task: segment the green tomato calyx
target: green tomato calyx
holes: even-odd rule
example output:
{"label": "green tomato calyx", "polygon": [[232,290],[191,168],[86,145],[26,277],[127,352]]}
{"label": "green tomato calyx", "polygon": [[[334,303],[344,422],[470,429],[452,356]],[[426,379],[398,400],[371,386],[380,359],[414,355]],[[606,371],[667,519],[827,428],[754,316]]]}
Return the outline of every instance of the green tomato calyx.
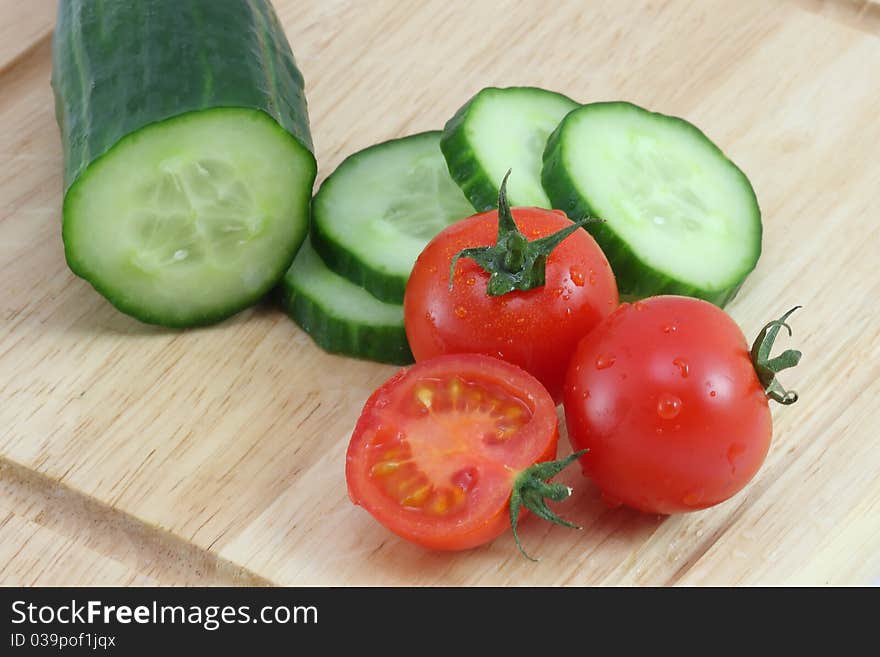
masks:
{"label": "green tomato calyx", "polygon": [[530,241],[519,230],[513,218],[506,191],[506,184],[511,171],[507,171],[501,183],[498,198],[498,233],[495,245],[467,248],[460,251],[451,259],[449,289],[452,290],[455,268],[460,258],[468,258],[474,261],[490,275],[486,292],[491,296],[500,296],[516,290],[524,291],[545,285],[545,272],[547,257],[563,240],[579,228],[599,220],[591,217],[584,218],[549,236]]}
{"label": "green tomato calyx", "polygon": [[792,390],[786,390],[778,380],[776,376],[779,372],[797,366],[802,356],[802,352],[792,349],[787,350],[778,356],[771,358],[770,353],[780,329],[784,327],[791,336],[792,331],[787,322],[788,317],[802,306],[795,306],[778,319],[769,322],[764,326],[752,345],[750,354],[752,363],[768,398],[781,404],[788,405],[795,403],[798,399],[798,394]]}
{"label": "green tomato calyx", "polygon": [[584,449],[559,460],[538,463],[521,472],[515,479],[510,501],[510,521],[515,541],[521,553],[531,561],[538,561],[524,550],[517,531],[519,516],[521,508],[526,508],[540,518],[573,529],[581,528],[559,517],[547,505],[547,500],[561,502],[570,496],[572,489],[560,483],[551,483],[547,481],[590,450]]}

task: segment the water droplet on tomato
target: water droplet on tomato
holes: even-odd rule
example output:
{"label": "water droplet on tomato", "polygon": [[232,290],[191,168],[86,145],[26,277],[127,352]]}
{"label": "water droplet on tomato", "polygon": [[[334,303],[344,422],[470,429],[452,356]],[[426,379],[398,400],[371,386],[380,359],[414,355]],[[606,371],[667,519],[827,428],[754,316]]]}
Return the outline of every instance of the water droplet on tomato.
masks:
{"label": "water droplet on tomato", "polygon": [[456,316],[462,319],[466,317],[467,315],[467,309],[462,306],[457,306],[454,311]]}
{"label": "water droplet on tomato", "polygon": [[711,390],[709,393],[710,397],[714,397],[713,398],[717,396],[717,392],[715,390]]}
{"label": "water droplet on tomato", "polygon": [[475,283],[475,278],[473,277],[468,277],[465,282],[469,286],[473,286]]}
{"label": "water droplet on tomato", "polygon": [[731,467],[731,474],[735,475],[737,467],[736,466],[736,461],[745,453],[746,449],[745,445],[741,443],[732,443],[727,452],[727,459]]}
{"label": "water droplet on tomato", "polygon": [[579,287],[583,286],[585,281],[585,277],[583,271],[576,267],[571,267],[569,272],[572,281],[575,285]]}
{"label": "water droplet on tomato", "polygon": [[657,415],[663,419],[669,420],[675,418],[680,412],[682,404],[681,399],[674,395],[664,392],[659,396],[657,406]]}
{"label": "water droplet on tomato", "polygon": [[686,360],[682,358],[675,358],[672,362],[679,370],[682,378],[688,378],[689,368],[688,364]]}
{"label": "water droplet on tomato", "polygon": [[553,295],[556,297],[560,297],[563,293],[564,292],[563,288],[559,287],[560,288],[555,288],[553,291]]}
{"label": "water droplet on tomato", "polygon": [[609,368],[613,366],[616,360],[615,356],[608,354],[601,354],[596,358],[595,364],[596,370],[603,370]]}
{"label": "water droplet on tomato", "polygon": [[584,390],[581,395],[582,399],[589,399],[591,396],[591,394],[589,390]]}
{"label": "water droplet on tomato", "polygon": [[663,326],[663,332],[667,334],[673,333],[677,331],[677,326],[674,324],[668,324]]}
{"label": "water droplet on tomato", "polygon": [[591,285],[592,286],[596,284],[597,278],[596,272],[594,270],[590,269],[589,276],[589,285]]}

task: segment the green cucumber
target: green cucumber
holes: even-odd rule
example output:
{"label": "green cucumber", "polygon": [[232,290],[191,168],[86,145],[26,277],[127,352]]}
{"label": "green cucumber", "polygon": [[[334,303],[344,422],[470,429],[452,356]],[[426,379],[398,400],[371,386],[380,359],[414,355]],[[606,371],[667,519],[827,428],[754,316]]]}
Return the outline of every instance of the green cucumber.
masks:
{"label": "green cucumber", "polygon": [[279,289],[282,305],[291,318],[326,351],[386,363],[403,365],[413,362],[404,329],[403,307],[398,304],[391,304],[380,301],[350,281],[332,272],[324,263],[307,240],[300,249],[292,265],[283,278]]}
{"label": "green cucumber", "polygon": [[568,114],[548,140],[542,175],[543,185],[555,208],[563,209],[573,221],[592,215],[605,221],[587,225],[610,261],[622,296],[636,298],[660,294],[679,294],[702,298],[723,307],[735,294],[760,257],[762,231],[761,214],[753,188],[744,173],[694,125],[682,119],[648,111],[625,101],[588,104]]}
{"label": "green cucumber", "polygon": [[389,303],[402,303],[407,280],[417,257],[429,241],[446,226],[473,213],[473,209],[450,177],[439,147],[440,131],[433,131],[383,142],[349,156],[322,184],[312,203],[312,244],[331,269],[367,290],[376,297]]}
{"label": "green cucumber", "polygon": [[307,232],[309,201],[316,172],[302,78],[277,17],[268,0],[113,0],[66,0],[60,2],[54,39],[52,82],[64,153],[63,243],[68,266],[121,310],[145,322],[181,327],[217,322],[256,302],[282,278]]}
{"label": "green cucumber", "polygon": [[548,137],[566,114],[579,106],[576,102],[561,94],[534,87],[483,88],[446,123],[440,145],[452,177],[478,212],[496,208],[500,182],[509,169],[514,172],[508,183],[508,198],[512,206],[532,206],[550,208],[551,203],[541,184],[542,156]]}

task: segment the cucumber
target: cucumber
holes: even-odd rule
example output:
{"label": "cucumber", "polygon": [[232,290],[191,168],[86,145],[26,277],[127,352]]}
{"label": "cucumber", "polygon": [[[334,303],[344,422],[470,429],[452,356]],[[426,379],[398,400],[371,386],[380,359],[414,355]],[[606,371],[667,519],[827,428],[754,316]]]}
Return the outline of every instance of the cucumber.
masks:
{"label": "cucumber", "polygon": [[307,239],[300,249],[292,265],[283,278],[279,290],[282,305],[291,318],[326,351],[386,363],[403,365],[413,362],[404,329],[404,315],[402,305],[384,303],[350,281],[332,272],[323,262]]}
{"label": "cucumber", "polygon": [[417,256],[434,236],[449,224],[473,214],[473,209],[450,177],[439,147],[440,131],[433,131],[383,142],[349,156],[322,184],[312,203],[312,244],[331,269],[367,290],[377,298],[390,303],[402,303],[407,280]]}
{"label": "cucumber", "polygon": [[735,294],[760,257],[762,231],[761,214],[753,188],[744,173],[699,129],[683,119],[654,113],[624,101],[588,104],[568,114],[548,140],[542,174],[543,185],[555,208],[563,209],[573,221],[592,215],[605,220],[587,226],[609,258],[622,296],[637,298],[660,294],[680,294],[701,298],[723,307]]}
{"label": "cucumber", "polygon": [[60,2],[54,39],[52,83],[64,154],[63,243],[68,266],[122,311],[146,322],[181,327],[217,322],[256,302],[282,278],[307,232],[308,206],[316,172],[302,78],[272,6],[267,0],[113,0],[66,0]]}
{"label": "cucumber", "polygon": [[500,183],[506,172],[512,170],[507,190],[511,206],[532,206],[551,208],[551,203],[541,184],[542,156],[548,137],[567,113],[579,106],[576,102],[561,94],[534,87],[488,88],[477,93],[446,123],[440,145],[452,177],[478,212],[496,208]]}

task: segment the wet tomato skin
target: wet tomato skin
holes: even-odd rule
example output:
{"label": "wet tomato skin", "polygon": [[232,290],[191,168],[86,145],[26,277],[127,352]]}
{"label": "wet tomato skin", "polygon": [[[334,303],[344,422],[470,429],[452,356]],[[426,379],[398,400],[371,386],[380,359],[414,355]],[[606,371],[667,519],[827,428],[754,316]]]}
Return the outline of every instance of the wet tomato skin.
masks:
{"label": "wet tomato skin", "polygon": [[[456,266],[452,290],[449,289],[450,262],[461,249],[495,244],[498,230],[497,209],[469,217],[446,228],[433,239],[419,256],[409,279],[404,300],[406,332],[411,349],[417,361],[448,353],[483,353],[515,364],[532,374],[548,389],[556,402],[561,401],[563,379],[571,355],[578,341],[619,304],[616,282],[605,255],[590,234],[583,230],[575,231],[550,253],[546,261],[545,284],[527,291],[515,291],[499,296],[489,296],[486,291],[489,274],[471,259],[461,257]],[[519,229],[529,241],[548,236],[572,224],[562,211],[517,207],[511,212]]]}
{"label": "wet tomato skin", "polygon": [[[346,458],[346,478],[350,499],[399,537],[427,548],[439,550],[463,550],[483,545],[510,529],[509,501],[515,477],[528,466],[555,458],[558,440],[557,418],[553,401],[539,382],[519,368],[495,358],[474,354],[441,356],[400,370],[370,396],[364,407],[351,438]],[[511,426],[510,411],[517,410],[511,433],[501,438],[490,435],[496,428],[502,431]],[[457,384],[463,391],[455,400],[450,392]],[[430,396],[431,409],[421,408]]]}
{"label": "wet tomato skin", "polygon": [[566,376],[564,403],[567,430],[574,450],[590,449],[581,459],[584,474],[593,480],[609,503],[626,505],[651,513],[668,514],[698,510],[720,503],[740,491],[757,472],[768,453],[772,431],[771,416],[766,397],[750,359],[748,343],[737,325],[726,313],[708,302],[686,297],[660,296],[621,306],[579,343]]}

